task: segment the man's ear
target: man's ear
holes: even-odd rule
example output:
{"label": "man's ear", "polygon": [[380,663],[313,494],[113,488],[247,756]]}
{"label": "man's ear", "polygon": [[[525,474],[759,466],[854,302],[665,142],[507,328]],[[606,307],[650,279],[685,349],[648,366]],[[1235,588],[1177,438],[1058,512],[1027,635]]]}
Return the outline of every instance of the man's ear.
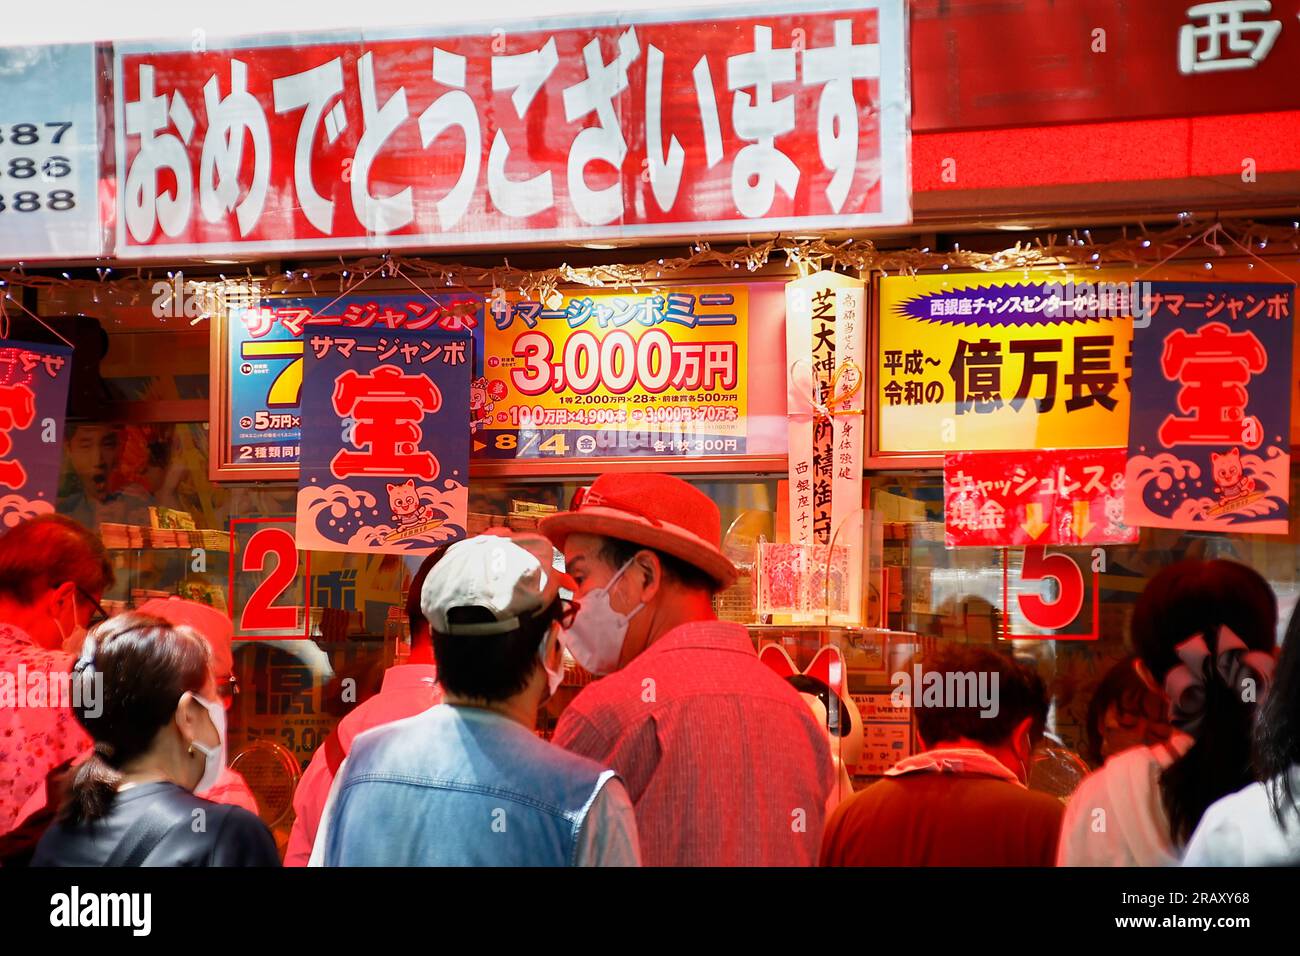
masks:
{"label": "man's ear", "polygon": [[48,598],[49,604],[63,607],[75,600],[76,583],[70,581],[66,581],[61,584],[51,589]]}
{"label": "man's ear", "polygon": [[634,556],[633,563],[628,572],[636,574],[643,583],[642,601],[648,601],[653,599],[662,586],[664,573],[662,565],[657,555],[649,549],[643,549]]}
{"label": "man's ear", "polygon": [[1027,762],[1034,746],[1030,738],[1033,722],[1033,716],[1025,718],[1014,727],[1012,735],[1012,746],[1021,760]]}

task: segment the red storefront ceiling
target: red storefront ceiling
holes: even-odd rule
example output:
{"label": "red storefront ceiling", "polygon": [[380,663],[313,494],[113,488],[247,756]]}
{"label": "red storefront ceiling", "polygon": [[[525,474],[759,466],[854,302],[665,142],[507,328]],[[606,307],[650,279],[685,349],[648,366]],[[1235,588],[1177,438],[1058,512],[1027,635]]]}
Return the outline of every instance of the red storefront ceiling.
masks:
{"label": "red storefront ceiling", "polygon": [[912,148],[912,191],[971,190],[1242,175],[1246,159],[1254,160],[1256,175],[1300,170],[1300,111],[1285,112],[924,133],[914,133]]}
{"label": "red storefront ceiling", "polygon": [[[1300,0],[1268,0],[1191,13],[1194,3],[1169,0],[912,0],[910,7],[910,60],[913,100],[913,190],[917,193],[1241,175],[1245,158],[1254,160],[1256,174],[1300,171],[1300,85],[1293,74],[1300,59]],[[943,177],[947,159],[954,160],[956,177]]]}

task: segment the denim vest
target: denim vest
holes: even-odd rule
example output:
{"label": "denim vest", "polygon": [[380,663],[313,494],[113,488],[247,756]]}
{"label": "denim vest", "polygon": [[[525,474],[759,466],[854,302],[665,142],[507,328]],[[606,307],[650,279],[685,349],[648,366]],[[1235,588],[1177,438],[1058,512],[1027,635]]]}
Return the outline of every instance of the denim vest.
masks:
{"label": "denim vest", "polygon": [[328,829],[324,863],[328,866],[565,866],[574,864],[582,825],[601,787],[615,774],[594,762],[547,743],[515,721],[489,710],[441,704],[413,717],[371,729],[356,738],[343,771]]}

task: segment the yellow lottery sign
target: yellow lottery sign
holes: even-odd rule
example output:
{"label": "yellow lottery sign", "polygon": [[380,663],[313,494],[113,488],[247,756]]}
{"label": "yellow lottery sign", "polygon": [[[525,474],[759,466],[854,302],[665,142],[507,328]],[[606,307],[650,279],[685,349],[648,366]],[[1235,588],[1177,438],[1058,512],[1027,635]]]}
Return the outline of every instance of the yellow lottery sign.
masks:
{"label": "yellow lottery sign", "polygon": [[485,373],[470,386],[474,454],[481,458],[510,458],[658,456],[693,457],[746,453],[748,288],[743,284],[569,295],[549,303],[500,300],[488,302]]}
{"label": "yellow lottery sign", "polygon": [[934,454],[971,450],[1114,447],[1126,445],[1129,416],[1133,308],[1142,306],[1141,285],[1102,271],[1087,275],[1040,272],[1010,276],[957,274],[881,279],[877,368],[878,451],[883,454]]}

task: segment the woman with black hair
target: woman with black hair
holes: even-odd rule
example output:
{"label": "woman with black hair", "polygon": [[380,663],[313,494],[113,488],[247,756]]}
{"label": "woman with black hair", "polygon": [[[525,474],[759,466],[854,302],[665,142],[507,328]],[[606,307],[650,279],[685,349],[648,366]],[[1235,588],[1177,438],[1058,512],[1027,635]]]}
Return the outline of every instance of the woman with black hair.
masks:
{"label": "woman with black hair", "polygon": [[1300,865],[1300,607],[1290,619],[1273,683],[1262,705],[1254,736],[1253,761],[1257,781],[1210,806],[1189,843],[1183,863],[1188,866],[1245,866]]}
{"label": "woman with black hair", "polygon": [[1174,732],[1168,740],[1152,746],[1134,747],[1110,758],[1101,769],[1086,778],[1071,799],[1064,816],[1057,865],[1176,866],[1190,837],[1209,805],[1253,781],[1250,746],[1253,721],[1273,673],[1277,604],[1269,584],[1254,570],[1237,562],[1186,560],[1166,568],[1150,580],[1136,604],[1131,634],[1138,658],[1135,666],[1146,685],[1166,698]]}
{"label": "woman with black hair", "polygon": [[1115,663],[1100,680],[1089,703],[1085,721],[1086,740],[1084,753],[1094,769],[1116,754],[1135,746],[1148,746],[1168,739],[1170,732],[1165,698],[1150,689],[1136,670],[1136,658],[1129,656]]}
{"label": "woman with black hair", "polygon": [[218,804],[193,796],[195,790],[211,787],[225,763],[225,709],[218,696],[207,642],[188,626],[173,626],[162,618],[131,612],[105,621],[88,635],[73,674],[81,692],[74,696],[74,715],[94,740],[93,753],[79,766],[58,818],[39,841],[32,866],[279,866],[279,858],[271,833],[255,815],[239,807]]}

